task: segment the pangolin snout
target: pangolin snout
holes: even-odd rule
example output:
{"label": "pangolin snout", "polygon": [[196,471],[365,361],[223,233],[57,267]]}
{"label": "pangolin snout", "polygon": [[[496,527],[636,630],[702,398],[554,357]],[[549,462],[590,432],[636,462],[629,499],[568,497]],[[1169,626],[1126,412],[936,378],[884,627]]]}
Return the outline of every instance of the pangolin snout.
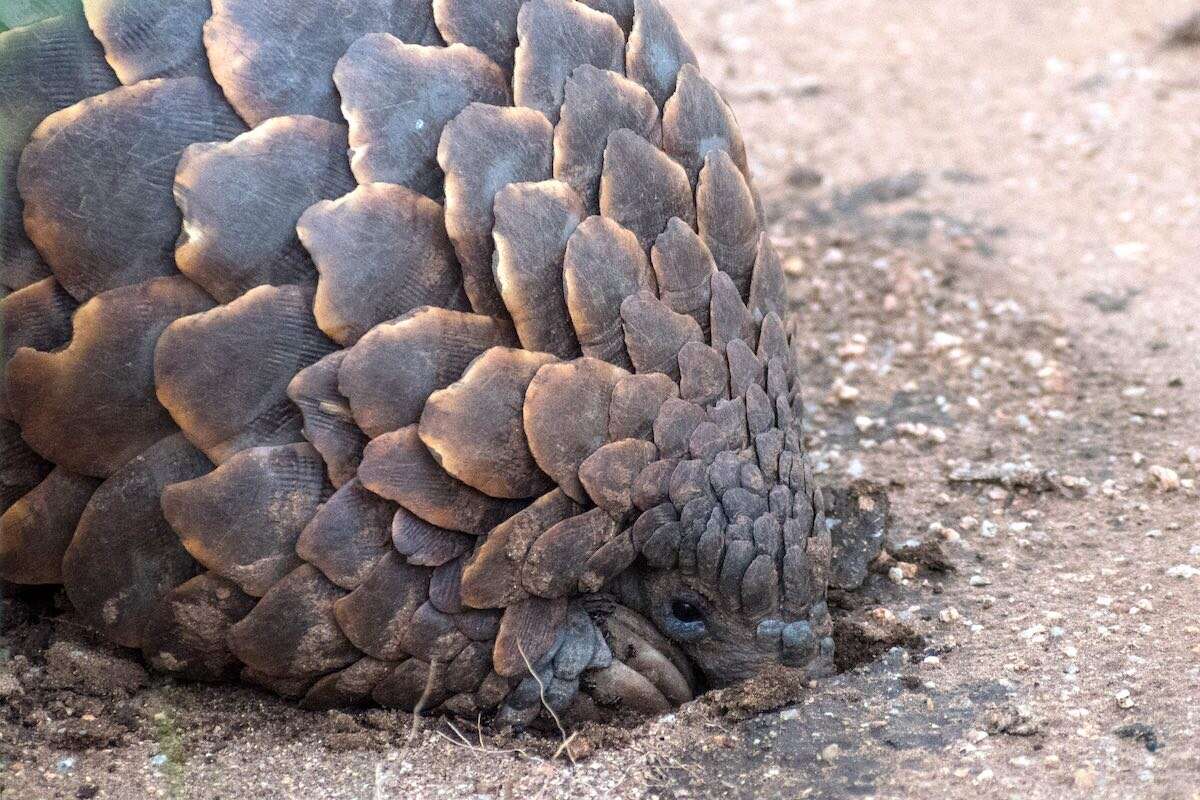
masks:
{"label": "pangolin snout", "polygon": [[826,659],[832,656],[834,649],[834,642],[831,636],[819,636],[818,631],[827,628],[828,610],[825,603],[817,603],[812,609],[808,619],[790,621],[767,619],[760,622],[756,631],[756,638],[761,645],[778,649],[780,663],[790,667],[806,667],[819,657]]}

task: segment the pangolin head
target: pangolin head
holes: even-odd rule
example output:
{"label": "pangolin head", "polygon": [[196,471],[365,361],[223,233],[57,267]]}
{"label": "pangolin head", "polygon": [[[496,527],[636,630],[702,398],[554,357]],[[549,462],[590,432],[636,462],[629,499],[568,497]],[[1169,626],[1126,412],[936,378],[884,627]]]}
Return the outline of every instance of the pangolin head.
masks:
{"label": "pangolin head", "polygon": [[[630,528],[633,540],[642,543],[640,559],[610,586],[621,603],[648,618],[665,638],[683,650],[711,688],[723,686],[751,677],[772,664],[808,669],[813,676],[829,672],[833,655],[832,625],[825,598],[831,549],[820,490],[815,488],[789,417],[782,428],[773,427],[756,436],[759,448],[725,449],[708,456],[681,461],[672,472],[667,501],[644,512]],[[764,469],[764,464],[778,457],[781,467]]]}

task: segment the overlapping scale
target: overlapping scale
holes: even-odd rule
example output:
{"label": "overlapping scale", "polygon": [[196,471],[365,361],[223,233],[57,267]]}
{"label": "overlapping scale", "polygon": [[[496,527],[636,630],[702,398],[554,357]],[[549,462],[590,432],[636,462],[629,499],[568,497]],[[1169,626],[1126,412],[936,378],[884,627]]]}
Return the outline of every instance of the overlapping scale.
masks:
{"label": "overlapping scale", "polygon": [[637,373],[662,373],[675,380],[679,379],[679,353],[684,344],[691,341],[702,342],[705,337],[700,326],[693,318],[674,311],[650,292],[642,291],[625,299],[621,306],[621,317],[623,324],[625,345]]}
{"label": "overlapping scale", "polygon": [[587,214],[581,199],[565,182],[544,181],[535,183],[512,183],[496,195],[494,207],[495,280],[521,343],[526,349],[553,354],[565,360],[581,354],[566,304],[563,283],[563,262],[568,241]]}
{"label": "overlapping scale", "polygon": [[73,315],[73,338],[67,347],[50,353],[21,348],[13,356],[8,367],[8,407],[30,445],[44,457],[83,474],[104,478],[157,441],[177,431],[168,411],[155,400],[154,350],[161,332],[176,319],[211,307],[211,300],[198,287],[181,277],[154,280],[105,292],[86,303]]}
{"label": "overlapping scale", "polygon": [[505,608],[493,653],[493,666],[498,674],[508,677],[526,677],[552,648],[566,623],[569,603],[565,598],[550,599],[534,596],[511,603]]}
{"label": "overlapping scale", "polygon": [[462,45],[435,47],[407,44],[388,34],[371,34],[356,41],[339,61],[333,76],[341,97],[342,110],[350,126],[351,167],[360,183],[381,182],[399,184],[437,200],[442,194],[442,174],[437,162],[438,144],[445,125],[473,102],[502,106],[508,102],[509,90],[503,71],[481,51]]}
{"label": "overlapping scale", "polygon": [[445,212],[447,232],[454,244],[462,269],[467,296],[477,313],[502,316],[508,315],[492,276],[494,207],[496,194],[512,183],[541,181],[551,177],[553,128],[544,116],[528,108],[503,108],[481,104],[472,104],[445,127],[438,151],[438,162],[445,174]]}
{"label": "overlapping scale", "polygon": [[90,28],[104,46],[108,60],[123,84],[131,85],[146,79],[192,75],[206,77],[210,74],[202,38],[203,27],[211,13],[210,0],[84,0],[83,5]]}
{"label": "overlapping scale", "polygon": [[542,597],[565,597],[574,592],[591,556],[620,533],[621,523],[602,508],[594,508],[581,514],[559,522],[540,536],[528,550],[522,568],[522,585],[529,593]]}
{"label": "overlapping scale", "polygon": [[633,24],[635,8],[635,0],[581,0],[595,10],[611,15],[617,21],[624,33],[628,34]]}
{"label": "overlapping scale", "polygon": [[301,441],[301,415],[285,392],[298,372],[332,352],[336,346],[318,329],[312,315],[312,289],[294,286],[262,286],[221,307],[174,322],[159,338],[154,368],[158,398],[191,441],[218,464],[247,448]]}
{"label": "overlapping scale", "polygon": [[493,497],[517,499],[540,496],[551,488],[553,482],[538,467],[529,449],[523,425],[523,408],[526,391],[540,368],[559,359],[549,354],[510,348],[493,348],[476,359],[457,382],[430,395],[423,411],[419,427],[421,439],[440,465],[453,477]]}
{"label": "overlapping scale", "polygon": [[[23,347],[46,352],[56,349],[71,340],[71,318],[78,305],[70,295],[52,278],[46,278],[8,295],[0,300],[0,367],[6,367],[16,351]],[[0,417],[10,418],[7,402],[6,379],[0,373]]]}
{"label": "overlapping scale", "polygon": [[583,64],[624,74],[624,35],[613,18],[572,0],[528,0],[519,11],[517,30],[520,43],[516,53],[513,77],[514,99],[517,104],[537,110],[553,123],[558,122],[563,101],[565,82]]}
{"label": "overlapping scale", "polygon": [[475,358],[493,347],[514,347],[519,344],[510,324],[494,318],[437,308],[420,308],[391,323],[375,327],[349,351],[340,370],[339,384],[341,393],[348,398],[356,422],[369,437],[377,437],[417,422],[430,394],[455,382]]}
{"label": "overlapping scale", "polygon": [[184,151],[175,176],[174,195],[183,216],[182,233],[177,242],[175,257],[180,270],[220,302],[227,303],[259,285],[315,284],[317,272],[297,236],[296,225],[303,212],[318,201],[342,196],[356,185],[346,163],[346,128],[309,115],[273,118],[228,143],[196,144]]}
{"label": "overlapping scale", "polygon": [[629,130],[618,130],[609,136],[601,181],[600,208],[605,217],[613,220],[636,235],[643,249],[648,253],[671,219],[679,218],[691,226],[696,216],[691,184],[683,168],[654,145]]}
{"label": "overlapping scale", "polygon": [[525,0],[433,0],[434,18],[443,37],[447,42],[465,44],[479,49],[509,74],[511,74],[517,42],[517,15]]}
{"label": "overlapping scale", "polygon": [[34,488],[7,509],[0,518],[0,579],[23,584],[57,584],[62,582],[62,558],[70,543],[81,515],[100,481],[57,467]]}
{"label": "overlapping scale", "polygon": [[0,128],[0,285],[12,289],[22,288],[49,275],[50,271],[26,234],[23,219],[23,204],[17,186],[18,167],[22,153],[33,131],[47,116],[89,97],[107,92],[120,84],[106,62],[102,47],[90,34],[85,19],[76,7],[59,16],[39,21],[14,18],[11,25],[16,30],[0,31],[0,116],[5,122]]}
{"label": "overlapping scale", "polygon": [[334,583],[348,591],[357,588],[378,562],[391,551],[392,524],[398,510],[395,504],[369,491],[355,478],[341,487],[319,509],[301,533],[296,543],[296,552],[300,557],[316,566]]}
{"label": "overlapping scale", "polygon": [[710,250],[701,238],[682,220],[676,218],[669,221],[665,230],[657,239],[651,251],[651,259],[661,299],[674,311],[690,316],[698,322],[707,338],[710,327],[711,278],[716,271],[716,265]]}
{"label": "overlapping scale", "polygon": [[474,548],[476,538],[435,526],[428,523],[400,507],[392,520],[391,535],[392,546],[411,564],[418,566],[438,567],[460,557]]}
{"label": "overlapping scale", "polygon": [[288,678],[316,677],[350,665],[360,658],[361,654],[344,635],[334,616],[335,604],[346,595],[311,565],[304,564],[275,582],[250,613],[231,627],[228,636],[229,648],[243,664],[268,676]]}
{"label": "overlapping scale", "polygon": [[303,418],[303,436],[322,455],[331,483],[339,488],[354,479],[368,438],[355,423],[348,401],[338,389],[339,372],[347,351],[341,350],[330,354],[311,366],[300,371],[290,383],[287,390],[289,399],[298,407]]}
{"label": "overlapping scale", "polygon": [[567,307],[584,355],[603,360],[624,369],[632,365],[625,345],[620,313],[621,305],[626,298],[643,290],[655,291],[656,285],[650,264],[635,235],[608,218],[595,216],[582,222],[568,242],[563,265]]}
{"label": "overlapping scale", "polygon": [[320,328],[331,338],[344,346],[353,345],[374,327],[422,306],[467,310],[468,306],[463,294],[462,274],[446,232],[441,205],[403,186],[381,183],[365,184],[339,199],[321,202],[308,209],[299,220],[298,234],[320,273],[313,310]]}
{"label": "overlapping scale", "polygon": [[719,270],[730,276],[742,297],[747,297],[758,252],[761,233],[757,219],[753,194],[742,172],[736,165],[728,152],[719,149],[710,151],[705,157],[704,166],[700,173],[696,199],[699,232],[713,256]]}
{"label": "overlapping scale", "polygon": [[376,438],[367,447],[358,474],[365,486],[373,492],[401,504],[405,508],[433,525],[474,535],[484,535],[524,506],[520,500],[505,500],[491,497],[449,475],[436,461],[420,438],[417,425],[413,425]]}
{"label": "overlapping scale", "polygon": [[642,137],[656,148],[661,145],[662,133],[659,108],[643,87],[617,73],[586,64],[577,68],[566,81],[560,118],[554,131],[554,177],[568,184],[584,201],[590,214],[600,213],[600,181],[610,134],[620,130],[628,130]]}
{"label": "overlapping scale", "polygon": [[331,492],[319,454],[307,444],[255,448],[241,452],[215,470],[199,478],[169,485],[161,492],[164,515],[190,554],[207,568],[237,583],[248,595],[259,597],[302,562],[296,552],[296,542]]}
{"label": "overlapping scale", "polygon": [[614,442],[624,439],[652,439],[653,424],[664,402],[679,395],[677,382],[665,374],[651,372],[624,376],[614,386],[610,403],[609,420],[609,440]]}
{"label": "overlapping scale", "polygon": [[358,649],[377,659],[394,662],[404,660],[409,653],[404,646],[404,639],[413,617],[428,597],[431,569],[409,565],[397,552],[388,554],[376,564],[357,588],[336,602],[334,610],[339,626]]}
{"label": "overlapping scale", "polygon": [[194,576],[200,569],[182,545],[164,516],[159,496],[168,484],[194,479],[212,470],[212,463],[178,433],[157,443],[111,475],[93,494],[78,524],[74,537],[62,560],[63,582],[74,609],[91,625],[122,646],[140,648],[143,643],[143,630],[159,602],[176,587]]}
{"label": "overlapping scale", "polygon": [[173,250],[182,219],[172,196],[176,166],[184,149],[192,143],[231,139],[245,130],[215,85],[196,77],[147,81],[111,91],[51,115],[36,129],[22,157],[17,181],[25,204],[25,228],[64,288],[81,301],[106,290],[176,273]]}
{"label": "overlapping scale", "polygon": [[252,126],[276,116],[305,114],[340,122],[336,88],[332,77],[338,60],[357,39],[370,33],[388,33],[413,44],[436,44],[441,40],[434,24],[431,3],[388,0],[294,0],[283,6],[275,0],[212,0],[213,15],[204,27],[204,40],[212,73],[239,114]]}
{"label": "overlapping scale", "polygon": [[495,528],[465,565],[460,590],[464,603],[475,608],[504,608],[529,595],[522,582],[522,571],[527,553],[537,539],[555,525],[581,512],[583,508],[559,488],[548,493]]}
{"label": "overlapping scale", "polygon": [[712,275],[711,283],[710,333],[713,346],[721,351],[733,340],[742,340],[752,347],[756,345],[758,327],[733,280],[727,273],[719,272]]}
{"label": "overlapping scale", "polygon": [[7,510],[11,505],[40,483],[54,466],[43,459],[30,449],[22,437],[18,426],[10,420],[0,417],[0,514]]}
{"label": "overlapping scale", "polygon": [[694,52],[684,39],[670,14],[659,0],[599,0],[609,4],[623,2],[634,7],[633,23],[630,31],[626,55],[627,76],[645,86],[660,106],[664,105],[675,91],[679,72],[686,65],[694,67],[698,64]]}
{"label": "overlapping scale", "polygon": [[301,704],[303,708],[310,710],[326,710],[360,705],[369,699],[374,690],[395,668],[394,664],[367,657],[363,657],[347,667],[327,675],[316,682],[307,692]]}
{"label": "overlapping scale", "polygon": [[[526,392],[524,407],[524,425],[530,449],[540,468],[556,482],[562,491],[577,502],[586,503],[588,498],[578,475],[578,470],[583,461],[608,441],[610,403],[614,388],[621,378],[629,374],[621,368],[595,358],[582,358],[572,362],[546,365],[539,370]],[[566,419],[571,419],[571,426],[562,424]]]}
{"label": "overlapping scale", "polygon": [[229,628],[248,614],[255,606],[255,599],[243,593],[236,584],[209,571],[196,576],[169,592],[150,615],[142,632],[142,651],[148,662],[157,669],[175,676],[197,680],[216,681],[226,676],[239,665],[226,643]]}
{"label": "overlapping scale", "polygon": [[788,306],[787,281],[779,255],[767,234],[763,233],[760,237],[750,288],[748,304],[758,323],[769,313],[781,317],[787,314]]}
{"label": "overlapping scale", "polygon": [[683,165],[694,183],[710,151],[725,150],[743,173],[748,174],[745,144],[733,113],[715,88],[694,65],[686,64],[679,70],[676,91],[665,104],[663,114],[663,143],[665,151]]}

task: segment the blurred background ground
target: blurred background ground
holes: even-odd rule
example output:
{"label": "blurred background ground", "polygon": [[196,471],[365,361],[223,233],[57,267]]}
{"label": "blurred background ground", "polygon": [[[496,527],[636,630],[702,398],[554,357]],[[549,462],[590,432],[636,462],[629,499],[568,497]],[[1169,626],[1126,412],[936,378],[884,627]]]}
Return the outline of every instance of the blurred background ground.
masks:
{"label": "blurred background ground", "polygon": [[[880,565],[863,597],[848,599],[846,637],[863,663],[802,693],[765,683],[712,697],[635,731],[585,730],[575,740],[576,767],[546,738],[505,739],[432,720],[410,745],[407,717],[377,711],[315,716],[247,689],[181,686],[148,678],[76,648],[70,622],[25,624],[5,644],[19,656],[0,672],[0,797],[360,798],[377,797],[1155,798],[1197,800],[1200,751],[1200,505],[1197,499],[1200,254],[1200,47],[1164,48],[1165,29],[1194,10],[1191,0],[1110,0],[893,2],[889,0],[667,0],[743,123],[774,232],[785,253],[804,342],[811,453],[825,481],[868,480],[890,484],[895,506],[891,549],[901,560]],[[903,549],[908,540],[936,543],[945,557]],[[8,604],[6,620],[30,609]]]}

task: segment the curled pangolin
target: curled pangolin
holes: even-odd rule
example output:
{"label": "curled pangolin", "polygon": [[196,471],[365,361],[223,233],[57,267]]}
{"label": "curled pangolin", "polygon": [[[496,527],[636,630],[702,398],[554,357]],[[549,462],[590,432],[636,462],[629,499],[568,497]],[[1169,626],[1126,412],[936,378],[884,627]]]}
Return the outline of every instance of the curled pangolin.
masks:
{"label": "curled pangolin", "polygon": [[802,450],[796,363],[790,348],[784,276],[766,234],[737,124],[659,0],[84,0],[82,11],[0,34],[4,384],[0,397],[0,578],[23,584],[62,584],[79,616],[166,673],[209,681],[236,674],[317,708],[365,702],[528,723],[545,710],[588,716],[615,706],[658,712],[773,663],[828,670],[834,648],[825,597],[832,551],[821,499]]}

